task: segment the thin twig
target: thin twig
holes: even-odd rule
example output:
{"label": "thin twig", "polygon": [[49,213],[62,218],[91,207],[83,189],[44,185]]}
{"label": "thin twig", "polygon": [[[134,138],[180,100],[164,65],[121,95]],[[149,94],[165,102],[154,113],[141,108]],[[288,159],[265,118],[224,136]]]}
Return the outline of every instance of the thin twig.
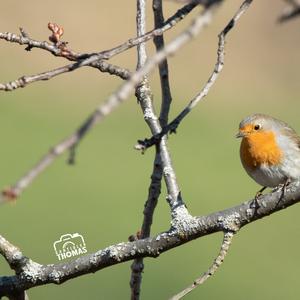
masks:
{"label": "thin twig", "polygon": [[[34,75],[24,76],[8,83],[0,84],[0,90],[7,91],[11,91],[37,81],[48,80],[64,73],[73,71],[85,66],[97,67],[101,71],[104,69],[99,67],[99,61],[110,58],[151,39],[156,36],[162,35],[164,32],[172,28],[197,6],[197,3],[189,3],[177,11],[173,16],[169,18],[161,28],[155,29],[139,37],[131,39],[111,49],[102,51],[98,53],[84,54],[77,53],[69,49],[63,49],[56,45],[45,42],[36,41],[23,34],[21,30],[20,36],[9,32],[4,33],[0,33],[0,38],[9,42],[17,43],[21,45],[27,45],[26,49],[39,48],[50,52],[56,56],[61,56],[71,60],[76,60],[76,63],[69,64],[53,70]],[[119,76],[129,72],[128,70],[106,63],[107,67],[105,68],[105,72],[109,72],[110,74]]]}
{"label": "thin twig", "polygon": [[[95,110],[72,135],[68,137],[55,147],[45,156],[27,173],[13,186],[4,191],[4,196],[8,196],[8,198],[13,198],[19,196],[22,191],[48,166],[53,162],[54,158],[71,148],[75,148],[86,134],[92,128],[118,107],[120,103],[122,103],[127,100],[134,87],[139,83],[144,76],[148,74],[162,61],[167,57],[174,54],[184,45],[195,36],[209,23],[214,6],[210,6],[197,16],[188,28],[175,38],[167,45],[148,60],[143,67],[132,74],[129,80],[128,80],[114,93],[107,99],[105,103],[99,106]],[[174,178],[168,174],[169,169],[165,167],[164,171],[166,176],[168,176],[170,181],[174,181]],[[172,197],[171,204],[177,206],[178,202]],[[145,119],[151,118],[154,116],[145,114]],[[178,191],[173,191],[173,195],[178,195]],[[168,159],[167,157],[161,158],[165,160]],[[177,198],[180,204],[180,197]],[[160,132],[160,130],[152,133]]]}
{"label": "thin twig", "polygon": [[[184,6],[180,9],[164,23],[164,25],[160,28],[152,30],[139,37],[133,38],[115,47],[108,50],[102,51],[95,55],[97,61],[97,55],[104,59],[108,59],[125,51],[133,47],[140,45],[140,44],[148,41],[157,36],[159,36],[173,27],[186,16],[198,5],[205,0],[198,2],[192,2]],[[213,0],[214,2],[219,0]]]}
{"label": "thin twig", "polygon": [[148,139],[139,140],[137,145],[134,147],[138,150],[144,151],[148,148],[159,142],[161,138],[170,132],[176,132],[177,128],[181,122],[191,111],[208,93],[216,81],[219,75],[222,70],[224,65],[225,47],[225,39],[228,32],[235,26],[237,22],[240,18],[245,12],[251,4],[252,0],[245,0],[237,12],[234,16],[219,35],[219,38],[217,54],[217,61],[215,65],[214,69],[208,80],[202,89],[189,103],[177,117],[171,122],[163,128],[161,132],[155,135]]}
{"label": "thin twig", "polygon": [[[108,59],[127,50],[151,39],[156,36],[162,35],[166,31],[170,29],[174,26],[193,10],[196,6],[207,1],[200,1],[198,2],[193,2],[186,5],[181,8],[165,22],[163,27],[156,29],[150,31],[140,37],[132,38],[117,46],[108,50],[100,51],[102,52],[87,54],[89,53],[78,53],[70,50],[72,54],[73,60],[84,59],[93,59],[88,63],[91,63],[100,59]],[[9,42],[16,43],[22,45],[26,45],[31,48],[39,48],[50,52],[56,56],[61,56],[65,57],[60,48],[54,44],[43,41],[38,41],[30,38],[23,35],[17,35],[9,32],[1,33],[0,31],[0,38]]]}
{"label": "thin twig", "polygon": [[15,199],[33,182],[35,178],[45,170],[48,166],[52,164],[55,159],[73,146],[79,138],[77,132],[74,132],[73,134],[65,139],[54,147],[50,149],[48,153],[43,157],[23,176],[12,186],[3,190],[2,193],[3,197],[0,198],[0,201],[11,200]]}
{"label": "thin twig", "polygon": [[101,72],[106,73],[120,77],[122,79],[127,80],[130,78],[131,74],[131,73],[128,69],[124,68],[118,66],[107,62],[108,61],[102,60],[100,60],[90,65],[100,70]]}
{"label": "thin twig", "polygon": [[[70,72],[81,67],[81,62],[80,61],[70,64],[45,72],[33,75],[23,76],[16,80],[3,84],[0,83],[0,90],[7,91],[12,91],[18,88],[22,88],[31,83],[39,81],[44,81],[52,79],[52,78],[65,73]],[[110,73],[112,75],[116,75],[124,79],[128,79],[130,76],[130,71],[124,68],[119,67],[108,63],[104,61],[99,61],[90,65],[96,66],[102,72]]]}
{"label": "thin twig", "polygon": [[[169,73],[167,59],[164,59],[159,65],[160,84],[161,88],[162,99],[161,104],[161,108],[159,120],[162,128],[167,125],[171,102],[172,102],[172,98],[171,93],[169,79]],[[154,22],[155,28],[161,28],[164,23],[164,19],[162,5],[162,0],[153,0],[152,4],[154,15]],[[153,40],[157,51],[164,48],[165,44],[163,35],[154,38]]]}
{"label": "thin twig", "polygon": [[[20,87],[25,87],[27,84],[42,80],[48,80],[58,75],[75,70],[81,66],[80,62],[85,58],[88,58],[92,54],[85,54],[76,52],[65,46],[65,44],[54,44],[44,41],[38,41],[30,38],[23,28],[19,28],[21,33],[20,36],[10,32],[0,33],[0,39],[2,39],[12,43],[17,43],[21,45],[27,45],[25,50],[29,51],[33,48],[38,48],[49,52],[58,57],[63,57],[71,61],[76,61],[76,63],[67,65],[56,69],[45,72],[40,73],[40,74],[23,76],[16,80],[12,81],[8,83],[0,84],[0,90],[7,91],[11,91]],[[110,73],[111,75],[115,75],[120,77],[123,79],[128,79],[130,74],[129,70],[108,63],[103,61],[104,60],[99,60],[88,65],[98,69],[102,72]]]}
{"label": "thin twig", "polygon": [[[16,43],[20,45],[24,45],[28,46],[24,49],[28,51],[29,51],[34,48],[38,48],[44,50],[45,50],[51,53],[55,56],[62,57],[66,57],[65,54],[62,49],[55,44],[44,41],[40,41],[30,38],[28,34],[24,34],[24,30],[25,29],[21,28],[20,29],[21,34],[19,35],[9,32],[3,32],[5,33],[0,32],[0,39],[7,41],[7,42]],[[71,60],[75,60],[82,55],[69,49],[70,54],[67,58]]]}
{"label": "thin twig", "polygon": [[223,262],[228,252],[230,245],[231,245],[234,233],[232,232],[225,232],[224,235],[220,251],[213,263],[205,273],[198,278],[189,286],[185,289],[183,290],[179,293],[170,298],[170,300],[177,300],[182,299],[182,298],[193,290],[200,285],[201,285],[216,272]]}
{"label": "thin twig", "polygon": [[297,17],[300,15],[300,1],[298,0],[286,0],[284,1],[288,3],[288,5],[284,10],[278,19],[279,22],[282,23],[288,21]]}
{"label": "thin twig", "polygon": [[43,81],[48,80],[52,78],[67,72],[70,72],[81,67],[80,62],[75,62],[77,63],[70,64],[45,72],[33,75],[23,76],[18,79],[4,84],[0,83],[0,90],[7,91],[12,91],[18,88],[22,88],[31,83],[39,81]]}

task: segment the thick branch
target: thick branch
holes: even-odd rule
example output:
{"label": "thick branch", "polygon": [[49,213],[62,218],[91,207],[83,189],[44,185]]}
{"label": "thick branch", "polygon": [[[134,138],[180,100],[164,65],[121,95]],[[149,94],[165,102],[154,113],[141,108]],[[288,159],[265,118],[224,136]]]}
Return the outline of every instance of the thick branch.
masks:
{"label": "thick branch", "polygon": [[230,231],[234,232],[250,223],[290,206],[300,202],[300,182],[289,184],[282,198],[282,191],[278,190],[260,197],[260,207],[253,208],[253,200],[245,202],[237,206],[202,217],[197,217],[189,219],[177,217],[172,223],[172,228],[167,232],[162,233],[152,238],[148,238],[132,242],[120,243],[106,248],[95,253],[80,257],[70,262],[53,265],[41,265],[29,260],[21,273],[17,275],[0,277],[0,296],[9,294],[13,291],[28,289],[37,286],[51,283],[60,284],[72,278],[97,271],[107,267],[140,257],[156,257],[172,248],[177,247],[194,239],[217,232],[224,231]]}

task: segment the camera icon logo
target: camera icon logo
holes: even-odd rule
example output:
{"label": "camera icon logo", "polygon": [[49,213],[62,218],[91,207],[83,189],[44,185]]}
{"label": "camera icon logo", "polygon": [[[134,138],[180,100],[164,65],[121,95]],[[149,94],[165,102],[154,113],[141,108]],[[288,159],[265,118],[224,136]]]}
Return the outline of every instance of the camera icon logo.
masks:
{"label": "camera icon logo", "polygon": [[83,236],[78,233],[75,233],[71,234],[65,234],[60,237],[60,239],[54,242],[53,245],[56,255],[60,261],[61,260],[87,253],[87,250],[85,242]]}

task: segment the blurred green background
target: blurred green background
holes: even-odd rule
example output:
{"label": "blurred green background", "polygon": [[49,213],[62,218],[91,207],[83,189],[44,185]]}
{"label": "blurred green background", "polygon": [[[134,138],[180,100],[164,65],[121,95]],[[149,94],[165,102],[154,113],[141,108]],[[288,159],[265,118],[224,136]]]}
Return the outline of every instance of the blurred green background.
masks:
{"label": "blurred green background", "polygon": [[[251,113],[262,112],[284,119],[300,133],[299,104],[300,87],[299,82],[300,18],[280,26],[276,21],[283,8],[283,1],[255,1],[238,25],[228,36],[224,71],[204,102],[200,104],[184,122],[176,135],[170,136],[170,147],[175,168],[185,201],[193,215],[202,215],[235,205],[252,197],[259,187],[246,175],[239,162],[239,142],[234,137],[240,120]],[[67,154],[61,157],[29,187],[15,204],[2,205],[0,210],[1,234],[22,249],[23,253],[39,263],[58,263],[52,245],[62,234],[78,232],[84,236],[89,253],[124,240],[140,228],[144,203],[146,199],[154,152],[149,149],[144,156],[132,149],[137,139],[150,136],[134,97],[133,97],[88,134],[79,148],[75,167],[66,165]],[[71,133],[91,111],[122,83],[118,79],[88,67],[56,78],[48,82],[39,82],[13,92],[1,92],[0,125],[1,140],[0,157],[0,186],[5,187],[13,183],[39,159],[53,145]],[[224,264],[214,277],[203,286],[192,292],[186,299],[299,299],[299,253],[300,207],[296,205],[245,227],[236,237]],[[50,21],[63,25],[65,31],[64,38],[74,50],[84,52],[108,49],[135,35],[135,1],[59,1],[1,1],[0,20],[0,31],[17,32],[20,25],[34,38],[46,41],[49,34],[46,24]],[[222,236],[216,233],[165,253],[157,259],[146,259],[142,290],[142,299],[166,299],[183,288],[208,268],[219,249]],[[175,116],[205,83],[215,63],[217,36],[242,1],[232,0],[225,3],[215,16],[214,21],[203,33],[169,61],[171,85],[174,99],[171,116]],[[69,281],[60,286],[48,285],[29,290],[30,299],[129,299],[130,263],[126,263]],[[0,41],[1,68],[0,81],[6,82],[27,74],[37,73],[65,64],[64,60],[37,49],[27,52],[20,46]],[[169,228],[170,215],[164,188],[154,217],[153,234]],[[135,49],[114,58],[112,62],[134,69],[135,65]],[[151,76],[155,104],[159,107],[160,95],[157,72]],[[191,15],[167,35],[166,40],[170,39],[190,22]],[[171,15],[180,5],[166,1],[166,16]],[[1,256],[0,261],[1,275],[12,273]],[[151,8],[149,3],[148,16],[148,30],[153,26]],[[148,52],[153,54],[153,44],[148,42]]]}

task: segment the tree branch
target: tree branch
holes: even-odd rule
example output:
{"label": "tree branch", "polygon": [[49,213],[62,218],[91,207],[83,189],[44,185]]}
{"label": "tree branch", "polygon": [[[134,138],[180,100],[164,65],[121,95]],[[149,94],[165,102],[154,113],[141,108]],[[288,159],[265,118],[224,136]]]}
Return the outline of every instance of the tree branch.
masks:
{"label": "tree branch", "polygon": [[[158,147],[160,152],[164,178],[166,183],[168,194],[167,198],[172,212],[172,217],[175,218],[179,215],[189,218],[189,214],[186,208],[185,208],[177,182],[176,176],[172,166],[171,160],[166,141],[166,137],[163,137]],[[176,51],[193,37],[206,25],[212,9],[212,6],[203,11],[185,31],[178,36],[169,44],[155,54],[150,60],[146,61],[143,67],[138,72],[151,67],[160,63],[168,56],[172,54]],[[157,134],[162,130],[152,104],[152,95],[146,79],[144,78],[137,88],[138,94],[142,96],[138,99],[144,115],[144,118],[150,129],[153,134]],[[142,72],[141,75],[145,75]]]}
{"label": "tree branch", "polygon": [[[145,207],[144,214],[144,218],[141,231],[137,237],[139,239],[146,238],[150,236],[150,231],[152,223],[153,214],[160,194],[161,177],[160,175],[159,185],[159,189],[157,192],[156,187],[155,178],[152,177],[148,194],[148,198]],[[142,274],[144,267],[143,258],[136,258],[131,265],[131,278],[130,282],[131,292],[131,300],[136,300],[140,299],[141,286],[142,278]],[[142,36],[146,31],[146,0],[137,0],[137,14],[136,18],[137,36]],[[150,98],[150,102],[153,96],[149,86],[147,77],[145,76],[141,83],[136,87],[135,94],[139,103],[144,100],[142,99],[146,97]],[[141,43],[141,44],[137,46],[137,70],[141,68],[145,65],[147,58],[145,43]],[[154,202],[148,205],[149,201]],[[153,190],[151,189],[152,185],[155,189]],[[155,172],[155,169],[152,171]]]}
{"label": "tree branch", "polygon": [[[150,231],[154,212],[161,190],[161,182],[163,171],[162,161],[161,160],[159,147],[156,147],[156,151],[152,175],[147,199],[144,210],[144,217],[141,232],[138,238],[142,239],[150,236]],[[160,115],[160,126],[167,123],[170,105],[172,99],[171,96],[168,77],[168,68],[167,61],[163,60],[159,65],[159,70],[161,82],[162,94],[162,103]],[[131,286],[131,299],[139,299],[140,295],[140,289],[144,267],[143,258],[139,258],[134,260],[131,266],[132,271],[130,284]],[[164,22],[162,7],[162,0],[154,0],[153,4],[154,20],[155,28],[159,28],[163,26]],[[140,13],[141,18],[137,18],[138,32],[140,28],[140,36],[144,33],[142,29],[145,28],[145,1],[138,1],[143,8]],[[145,63],[147,57],[145,49],[145,44],[142,43],[138,48],[139,59],[138,62],[138,67],[142,67]],[[147,82],[144,81],[136,90],[136,94],[140,103],[143,101],[143,95],[141,87],[144,82],[143,90],[150,90],[147,87]],[[154,43],[157,51],[161,50],[164,46],[163,35],[154,38]],[[147,101],[151,101],[152,96],[150,92]],[[139,4],[137,9],[140,9]],[[150,111],[154,114],[153,110]]]}
{"label": "tree branch", "polygon": [[[162,35],[166,31],[170,29],[183,19],[187,15],[198,5],[203,3],[204,6],[206,2],[205,0],[198,1],[189,3],[181,8],[165,22],[163,27],[156,29],[150,31],[140,37],[132,38],[113,48],[96,53],[78,53],[72,50],[68,49],[70,54],[67,58],[63,50],[63,49],[54,44],[49,43],[45,41],[38,41],[30,38],[21,33],[21,35],[17,35],[9,32],[1,33],[0,31],[0,38],[9,42],[16,43],[27,46],[26,49],[28,50],[33,48],[37,48],[45,50],[51,53],[56,56],[64,57],[72,60],[76,60],[93,59],[88,63],[91,63],[100,59],[108,59],[127,50],[151,39],[156,36]],[[214,0],[211,2],[216,2],[219,0]]]}
{"label": "tree branch", "polygon": [[[141,230],[137,237],[138,239],[142,239],[146,238],[150,236],[153,219],[154,212],[157,205],[158,200],[161,193],[161,187],[162,173],[163,173],[161,160],[159,151],[156,147],[155,159],[154,159],[152,175],[151,176],[151,182],[148,191],[148,196],[144,208],[143,214],[144,216],[142,225]],[[140,293],[140,289],[142,278],[142,274],[144,267],[143,258],[138,258],[134,260],[131,266],[132,271],[130,284],[132,289],[131,299],[139,299]]]}
{"label": "tree branch", "polygon": [[8,241],[3,237],[0,234],[0,254],[5,258],[11,269],[17,271],[15,272],[19,272],[24,264],[26,263],[28,259],[27,258],[23,256],[22,252],[15,246]]}
{"label": "tree branch", "polygon": [[4,84],[0,83],[0,90],[5,91],[12,91],[18,88],[23,88],[29,84],[34,82],[47,80],[52,79],[52,78],[67,72],[70,72],[81,67],[80,62],[78,62],[71,64],[67,65],[45,72],[33,75],[23,76],[18,79],[15,80]]}
{"label": "tree branch", "polygon": [[65,46],[65,43],[61,43],[59,45],[42,42],[34,40],[28,37],[28,35],[24,33],[23,29],[20,29],[22,34],[18,35],[8,32],[4,33],[0,33],[0,38],[9,42],[17,43],[21,45],[27,45],[26,50],[30,50],[33,48],[39,48],[50,52],[54,55],[64,57],[70,60],[76,60],[76,62],[62,67],[35,75],[23,76],[16,80],[2,84],[0,82],[0,90],[7,91],[12,91],[18,88],[23,87],[31,83],[43,80],[47,80],[67,72],[71,72],[85,66],[89,66],[97,68],[101,71],[110,73],[110,74],[119,76],[124,79],[127,79],[129,75],[129,70],[106,63],[104,68],[103,60],[111,58],[127,50],[151,39],[156,36],[162,35],[166,31],[172,28],[196,7],[198,3],[191,2],[180,9],[171,17],[165,22],[161,28],[155,29],[139,37],[131,39],[111,49],[102,51],[98,53],[86,54],[81,54],[73,51]]}
{"label": "tree branch", "polygon": [[[23,88],[29,84],[40,81],[44,81],[52,79],[52,78],[65,73],[74,71],[82,66],[80,61],[60,67],[49,71],[33,75],[23,76],[13,81],[4,84],[0,83],[0,90],[7,91],[12,91],[18,88]],[[106,62],[102,60],[90,64],[103,72],[118,76],[119,77],[126,80],[130,78],[130,72],[128,69],[119,67],[115,65]]]}
{"label": "tree branch", "polygon": [[[162,49],[147,61],[144,66],[132,74],[129,80],[128,80],[114,93],[106,100],[104,104],[100,105],[96,109],[72,135],[68,137],[49,151],[49,153],[40,160],[33,169],[32,169],[27,173],[13,186],[5,190],[2,194],[7,198],[16,198],[36,177],[52,163],[55,158],[67,150],[72,148],[74,150],[85,135],[92,128],[114,110],[122,103],[127,100],[130,94],[135,87],[142,79],[145,75],[150,73],[156,66],[168,56],[172,55],[196,35],[207,25],[211,18],[211,13],[214,7],[215,6],[209,6],[209,8],[204,9],[203,13],[199,14],[194,20],[191,25]],[[147,119],[152,118],[152,115],[145,113],[144,117]],[[168,177],[168,167],[164,171]],[[86,64],[92,63],[90,61],[84,60]],[[176,205],[177,201],[173,199],[174,203],[172,204]],[[173,180],[173,177],[169,176],[170,180]]]}
{"label": "tree branch", "polygon": [[[28,84],[38,81],[44,80],[48,80],[63,73],[70,72],[80,67],[81,67],[81,60],[90,56],[89,54],[78,53],[72,50],[66,46],[66,43],[52,44],[45,41],[38,41],[30,38],[23,28],[19,28],[21,33],[20,36],[10,32],[0,33],[0,39],[2,39],[12,43],[17,43],[21,45],[26,45],[28,46],[24,49],[30,52],[32,48],[38,48],[49,52],[58,57],[63,57],[67,59],[72,61],[76,61],[76,63],[71,64],[45,72],[40,73],[35,75],[23,76],[16,80],[7,83],[1,84],[0,82],[0,90],[7,91],[12,91],[20,87],[24,87]],[[100,61],[93,62],[88,66],[96,68],[103,72],[118,76],[123,79],[128,79],[130,75],[129,70],[108,63],[102,60],[98,60]]]}
{"label": "tree branch", "polygon": [[81,56],[84,55],[73,51],[69,49],[69,54],[67,57],[62,48],[55,44],[44,41],[40,41],[30,38],[28,34],[26,33],[25,32],[23,28],[20,28],[20,30],[21,34],[19,35],[9,32],[3,32],[5,33],[0,32],[0,39],[7,41],[7,42],[16,43],[20,45],[24,45],[28,46],[24,50],[29,51],[34,48],[38,48],[49,52],[53,54],[54,56],[63,57],[67,58],[71,60],[75,60]]}
{"label": "tree branch", "polygon": [[233,238],[234,232],[225,232],[224,235],[220,251],[218,255],[211,266],[209,268],[207,272],[206,272],[194,281],[192,285],[189,286],[185,289],[179,293],[170,298],[170,300],[177,300],[181,299],[186,295],[196,288],[197,286],[201,285],[216,272],[223,262],[227,254]]}
{"label": "tree branch", "polygon": [[69,262],[52,265],[41,265],[30,260],[28,260],[21,273],[14,276],[4,276],[0,277],[0,297],[21,290],[25,290],[37,286],[51,283],[60,284],[72,278],[97,271],[104,268],[140,257],[157,257],[162,253],[195,239],[210,234],[222,231],[228,231],[235,232],[244,226],[278,211],[300,202],[300,181],[289,184],[283,196],[281,190],[277,190],[265,195],[260,198],[260,206],[257,208],[253,207],[253,203],[254,199],[243,203],[237,206],[205,216],[199,217],[194,217],[189,219],[179,218],[172,221],[172,226],[170,230],[162,233],[151,238],[116,244],[108,247],[95,253],[80,257]]}
{"label": "tree branch", "polygon": [[[159,68],[160,82],[162,98],[160,115],[159,119],[162,129],[168,123],[168,119],[170,107],[172,100],[169,79],[169,73],[167,59],[165,59],[159,64]],[[155,28],[158,28],[162,26],[164,22],[164,19],[162,5],[162,0],[154,0],[152,5],[154,14],[154,20]],[[154,43],[157,51],[163,49],[165,45],[163,35],[154,38]]]}
{"label": "tree branch", "polygon": [[138,144],[135,145],[135,149],[144,151],[148,148],[159,142],[161,138],[170,132],[174,133],[181,122],[191,111],[208,93],[210,89],[214,84],[223,68],[224,64],[225,48],[225,39],[227,34],[236,24],[239,19],[246,11],[252,2],[252,0],[248,0],[243,2],[243,3],[235,15],[225,27],[219,35],[219,38],[217,54],[217,61],[213,70],[213,71],[205,85],[202,89],[189,103],[177,117],[171,122],[162,129],[159,133],[154,135],[150,138],[142,140],[138,140]]}
{"label": "tree branch", "polygon": [[288,3],[288,5],[284,10],[278,19],[279,22],[282,23],[288,21],[297,17],[300,15],[300,1],[298,0],[286,0],[284,1]]}
{"label": "tree branch", "polygon": [[[74,159],[74,152],[77,145],[89,130],[128,98],[134,87],[145,119],[155,140],[152,145],[156,144],[156,153],[147,200],[145,204],[144,217],[141,233],[133,241],[120,243],[78,258],[69,262],[49,265],[41,265],[24,256],[20,250],[0,235],[0,253],[15,272],[15,276],[0,276],[0,297],[7,296],[11,299],[23,299],[27,298],[25,290],[50,283],[59,284],[76,277],[94,272],[110,266],[131,260],[135,260],[132,266],[132,299],[139,299],[144,257],[157,257],[164,252],[200,237],[217,232],[224,232],[224,238],[219,254],[210,268],[190,286],[171,299],[179,299],[204,282],[220,267],[228,251],[233,236],[239,229],[248,224],[282,209],[300,202],[300,182],[293,182],[285,189],[284,193],[279,189],[261,197],[258,204],[252,200],[231,208],[205,216],[195,217],[190,215],[183,202],[167,146],[167,132],[174,132],[184,118],[207,94],[223,67],[225,38],[227,34],[250,5],[253,0],[245,0],[238,12],[219,35],[218,58],[213,72],[203,89],[192,100],[189,104],[172,122],[168,124],[168,118],[171,100],[171,96],[168,78],[168,68],[166,57],[173,54],[199,32],[209,21],[213,3],[218,5],[221,1],[209,0],[205,1],[197,0],[190,2],[187,6],[191,9],[200,3],[205,5],[204,10],[184,32],[179,35],[165,47],[163,37],[155,39],[157,53],[148,61],[144,44],[150,35],[155,38],[155,28],[152,32],[145,34],[145,0],[138,0],[138,14],[137,21],[138,37],[110,50],[74,58],[78,54],[70,50],[69,54],[56,54],[71,60],[76,60],[74,64],[36,75],[24,77],[8,84],[0,85],[0,89],[9,90],[40,80],[45,80],[71,70],[73,65],[92,66],[119,76],[127,80],[115,93],[111,95],[103,105],[99,106],[79,128],[76,132],[55,147],[31,170],[13,187],[3,192],[4,196],[11,198],[15,198],[59,155],[68,149],[72,150],[71,160]],[[154,211],[160,192],[162,175],[165,180],[172,217],[171,228],[167,231],[150,238],[150,232]],[[137,71],[131,74],[128,70],[106,63],[103,59],[107,59],[136,45],[138,49],[138,62]],[[156,65],[160,65],[160,76],[162,88],[162,102],[159,120],[154,110],[152,102],[152,95],[146,75],[150,73]],[[164,28],[161,0],[152,0],[155,13],[155,27]],[[5,39],[24,44],[28,43],[27,51],[33,48],[34,42],[30,41],[27,34],[22,29],[20,38],[7,35]],[[55,55],[52,48],[47,43],[39,48],[49,51]],[[179,14],[168,26],[174,26],[175,19],[183,14]],[[163,35],[162,31],[156,35]]]}

